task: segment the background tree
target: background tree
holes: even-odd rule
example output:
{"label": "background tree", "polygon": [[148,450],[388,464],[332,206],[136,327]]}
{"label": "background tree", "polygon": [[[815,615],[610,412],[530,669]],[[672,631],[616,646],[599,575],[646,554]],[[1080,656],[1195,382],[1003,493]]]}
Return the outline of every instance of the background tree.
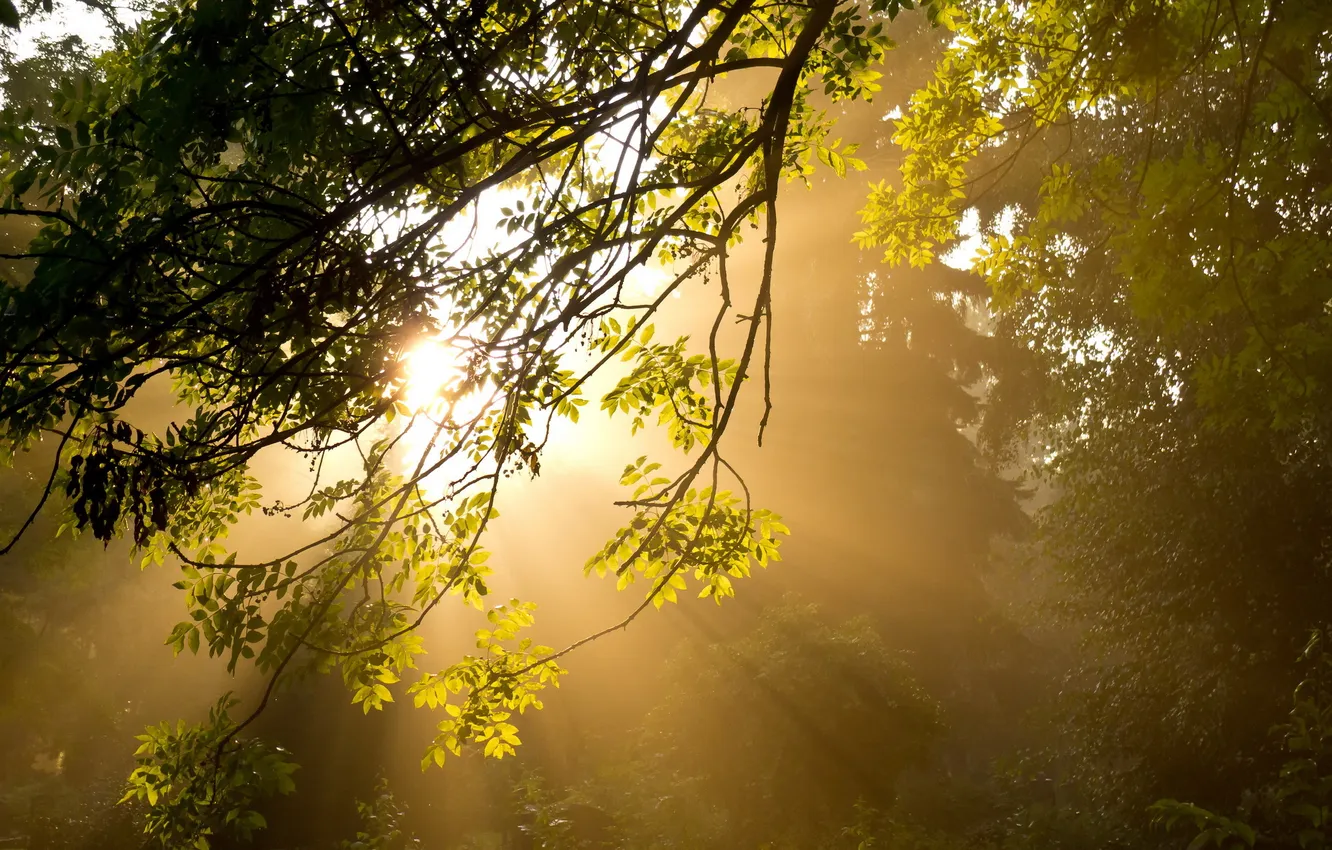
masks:
{"label": "background tree", "polygon": [[659,688],[664,698],[644,716],[641,724],[587,766],[573,785],[561,787],[529,775],[520,785],[519,804],[529,821],[520,827],[536,847],[817,847],[855,817],[857,803],[891,808],[902,771],[923,763],[942,727],[937,704],[919,688],[902,655],[889,649],[863,618],[833,625],[812,606],[791,598],[768,610],[750,633],[723,641],[691,640],[676,648]]}
{"label": "background tree", "polygon": [[621,817],[630,844],[690,847],[732,847],[740,845],[813,846],[833,827],[850,819],[857,799],[884,807],[892,806],[897,779],[906,768],[922,763],[941,727],[936,705],[917,685],[910,671],[862,619],[834,627],[820,621],[814,609],[788,600],[785,607],[769,610],[754,632],[731,643],[688,646],[671,661],[666,698],[648,717],[626,760],[589,799]]}
{"label": "background tree", "polygon": [[899,123],[896,140],[908,153],[900,189],[884,184],[871,195],[861,242],[884,246],[889,260],[922,264],[955,237],[967,208],[978,210],[982,243],[975,265],[991,285],[996,337],[1024,355],[999,375],[987,403],[985,434],[998,457],[1026,463],[1049,482],[1054,502],[1042,517],[1043,552],[1066,580],[1058,608],[1090,637],[1090,650],[1068,679],[1062,762],[1119,822],[1141,820],[1145,804],[1164,793],[1228,805],[1279,757],[1265,738],[1298,674],[1293,660],[1325,597],[1326,483],[1323,474],[1327,413],[1319,393],[1327,335],[1328,91],[1326,4],[1039,4],[963,4],[949,20],[960,36]]}

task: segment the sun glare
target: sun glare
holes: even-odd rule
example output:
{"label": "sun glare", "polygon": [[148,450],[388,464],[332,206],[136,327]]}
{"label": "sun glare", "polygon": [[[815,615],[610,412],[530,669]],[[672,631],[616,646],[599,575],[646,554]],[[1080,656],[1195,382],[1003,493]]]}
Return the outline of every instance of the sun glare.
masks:
{"label": "sun glare", "polygon": [[404,362],[405,384],[405,402],[414,411],[427,410],[444,397],[450,389],[456,391],[467,375],[467,355],[455,345],[442,340],[428,340],[416,346],[406,357]]}
{"label": "sun glare", "polygon": [[[426,339],[408,351],[402,359],[401,399],[412,414],[410,421],[400,421],[404,471],[418,468],[418,464],[433,465],[452,438],[442,436],[443,432],[466,428],[483,416],[495,399],[495,385],[487,379],[479,387],[468,381],[471,353],[458,337],[448,339]],[[421,482],[427,490],[437,496],[448,490],[451,471],[442,467],[425,475]]]}

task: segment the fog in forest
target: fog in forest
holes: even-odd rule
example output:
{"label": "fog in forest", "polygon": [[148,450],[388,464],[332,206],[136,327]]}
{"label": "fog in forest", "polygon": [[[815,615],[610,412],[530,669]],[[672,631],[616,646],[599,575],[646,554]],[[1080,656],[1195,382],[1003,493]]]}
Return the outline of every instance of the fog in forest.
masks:
{"label": "fog in forest", "polygon": [[823,2],[782,4],[376,3],[13,4],[0,0],[0,255],[0,621],[0,848],[398,849],[897,848],[901,850],[1324,847],[1331,800],[1332,668],[1322,642],[1329,596],[1329,414],[1321,382],[1331,380],[1332,8],[1322,3]]}

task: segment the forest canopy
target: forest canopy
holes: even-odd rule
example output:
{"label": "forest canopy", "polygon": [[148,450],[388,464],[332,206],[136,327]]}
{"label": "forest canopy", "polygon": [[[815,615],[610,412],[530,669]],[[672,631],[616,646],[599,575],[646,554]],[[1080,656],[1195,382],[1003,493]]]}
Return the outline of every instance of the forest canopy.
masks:
{"label": "forest canopy", "polygon": [[[648,811],[623,795],[667,764],[709,800],[714,840],[811,844],[840,817],[846,840],[915,842],[914,828],[820,801],[820,816],[744,809],[755,777],[796,801],[801,776],[889,812],[907,767],[925,764],[951,712],[955,746],[993,755],[963,724],[1016,725],[982,704],[1052,630],[1076,636],[1077,651],[1043,650],[1046,723],[1021,742],[1023,770],[1064,776],[1078,802],[1053,804],[1060,843],[1142,845],[1150,818],[1193,825],[1215,844],[1323,840],[1321,643],[1331,513],[1323,384],[1332,379],[1332,7],[1318,0],[715,2],[201,0],[105,13],[113,35],[105,50],[68,37],[33,59],[6,48],[0,147],[0,455],[7,463],[0,569],[44,577],[5,580],[1,626],[44,640],[48,593],[87,585],[49,566],[113,544],[173,588],[185,616],[164,638],[176,653],[207,656],[260,683],[248,696],[221,692],[207,715],[148,727],[121,798],[161,846],[204,848],[261,830],[265,801],[296,788],[296,761],[256,731],[276,697],[335,671],[362,714],[408,700],[434,716],[421,767],[518,754],[520,715],[543,707],[573,651],[668,603],[745,597],[743,578],[779,559],[788,532],[777,503],[803,504],[798,484],[751,487],[754,451],[788,414],[813,438],[847,424],[782,408],[780,304],[813,316],[842,277],[854,291],[837,349],[795,357],[840,404],[879,423],[913,409],[919,423],[827,457],[848,516],[880,489],[910,493],[895,510],[933,522],[919,551],[951,603],[949,638],[886,618],[919,663],[911,669],[865,624],[834,628],[777,608],[738,650],[745,672],[697,689],[753,737],[722,734],[707,752],[734,772],[712,776],[652,718],[641,738],[659,757],[617,791],[622,811]],[[581,569],[632,596],[630,607],[555,647],[536,643],[534,599],[506,598],[512,568],[491,544],[500,506],[562,452],[601,455],[593,413],[646,435],[615,466],[619,524]],[[788,274],[780,248],[812,223],[799,198],[834,180],[858,192],[859,226],[817,233],[826,276]],[[1043,595],[1040,622],[1001,625],[1000,566]],[[842,776],[818,752],[843,723],[859,728],[873,768],[848,755]],[[1021,843],[993,811],[1034,806],[1031,790],[1009,791],[966,841]],[[470,611],[475,649],[425,639],[424,623]],[[22,30],[52,8],[0,3],[0,24]],[[870,573],[855,580],[865,601],[901,588]],[[91,641],[74,625],[59,632],[73,658]],[[812,741],[780,747],[799,711]],[[525,532],[554,548],[563,528],[533,525]],[[1295,691],[1294,725],[1276,735]]]}

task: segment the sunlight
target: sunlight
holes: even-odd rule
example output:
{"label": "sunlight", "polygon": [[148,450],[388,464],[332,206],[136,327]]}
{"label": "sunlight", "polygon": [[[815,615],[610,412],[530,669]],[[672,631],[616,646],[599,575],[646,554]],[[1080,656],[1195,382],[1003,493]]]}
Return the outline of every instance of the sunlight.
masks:
{"label": "sunlight", "polygon": [[468,362],[481,351],[475,340],[462,334],[456,334],[450,337],[426,339],[410,350],[403,360],[404,384],[403,400],[413,414],[426,414],[431,420],[449,427],[462,428],[481,418],[496,400],[496,386],[489,377],[476,381]]}
{"label": "sunlight", "polygon": [[[413,412],[428,410],[444,396],[457,393],[467,376],[467,354],[451,340],[429,339],[419,344],[407,354],[404,360],[405,391],[404,401]],[[454,411],[461,416],[462,410]]]}
{"label": "sunlight", "polygon": [[[410,472],[423,462],[428,468],[441,459],[441,454],[455,437],[443,436],[445,432],[462,432],[484,417],[496,399],[495,384],[488,378],[478,384],[473,378],[470,362],[474,354],[469,340],[461,335],[425,339],[409,350],[402,359],[401,402],[408,408],[411,418],[399,424],[402,472]],[[454,463],[446,463],[423,476],[420,483],[435,499],[441,497],[451,489],[460,469]]]}

